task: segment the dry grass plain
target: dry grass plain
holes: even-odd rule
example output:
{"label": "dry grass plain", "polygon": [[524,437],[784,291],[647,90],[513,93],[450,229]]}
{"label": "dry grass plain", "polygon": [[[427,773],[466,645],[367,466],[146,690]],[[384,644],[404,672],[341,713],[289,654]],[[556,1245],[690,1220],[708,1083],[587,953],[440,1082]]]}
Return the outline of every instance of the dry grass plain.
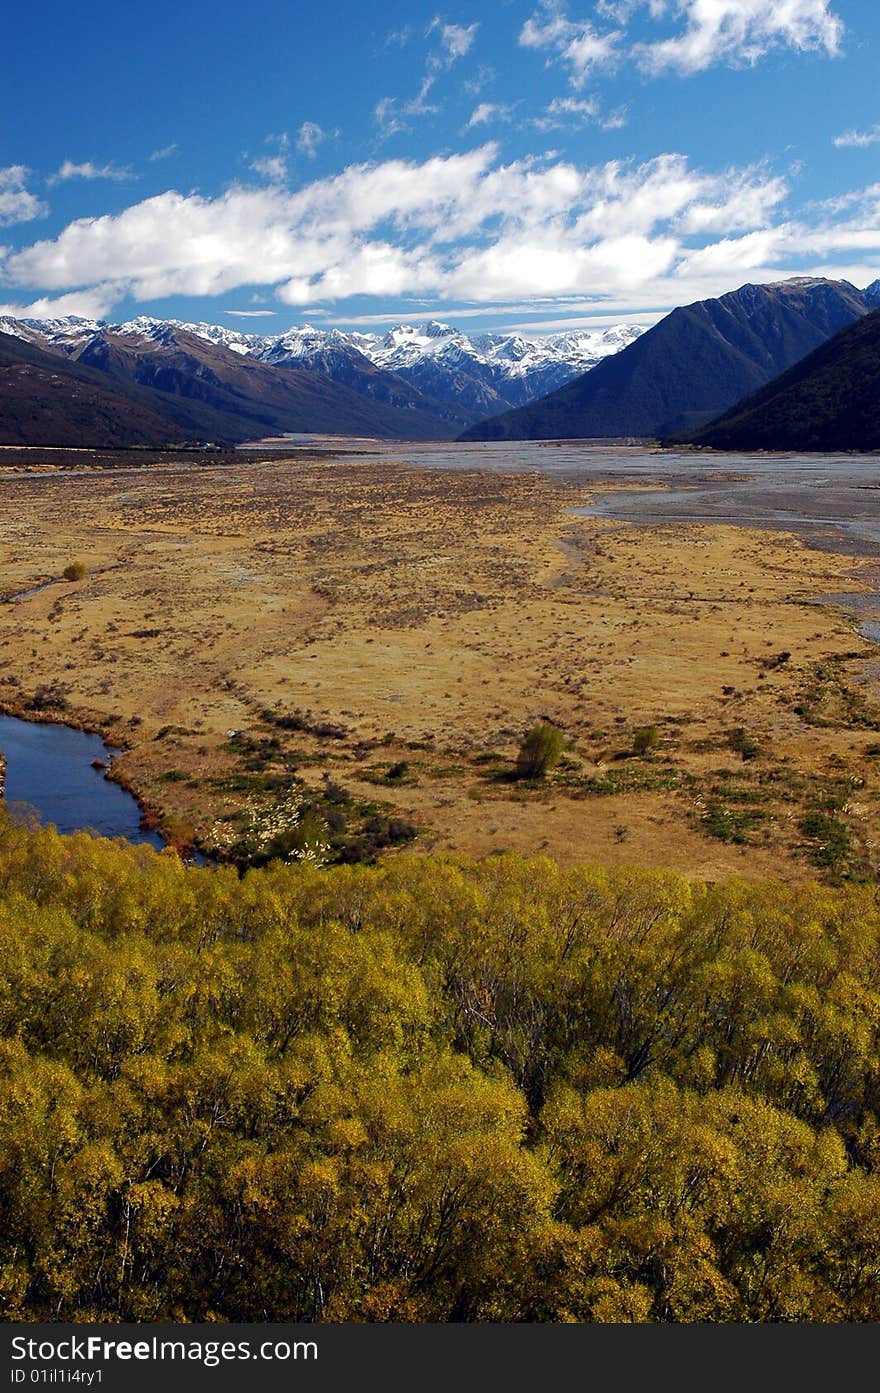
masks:
{"label": "dry grass plain", "polygon": [[[0,455],[0,596],[10,597],[84,560],[88,579],[54,583],[0,609],[0,700],[7,711],[80,722],[125,748],[118,771],[175,840],[221,850],[244,832],[268,836],[310,793],[366,817],[394,817],[418,829],[415,849],[547,852],[559,859],[666,866],[704,877],[867,873],[876,869],[880,785],[879,724],[870,696],[878,661],[843,616],[809,602],[823,592],[858,588],[868,563],[812,550],[788,535],[702,525],[639,528],[570,515],[591,493],[532,473],[446,472],[357,459],[236,457],[116,467],[112,461],[56,470],[36,451],[25,462]],[[562,767],[541,787],[506,778],[523,733],[540,718],[559,724],[570,744]],[[634,730],[656,725],[660,743],[644,758],[631,754]]]}

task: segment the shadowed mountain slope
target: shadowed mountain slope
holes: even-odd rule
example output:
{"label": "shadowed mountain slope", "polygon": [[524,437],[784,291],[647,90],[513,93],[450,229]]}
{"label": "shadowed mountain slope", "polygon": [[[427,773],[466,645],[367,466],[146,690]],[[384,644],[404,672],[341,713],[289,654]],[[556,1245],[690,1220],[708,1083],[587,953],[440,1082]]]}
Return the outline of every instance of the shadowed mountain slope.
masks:
{"label": "shadowed mountain slope", "polygon": [[97,447],[156,446],[180,442],[187,434],[138,395],[118,390],[100,372],[67,361],[10,335],[0,333],[0,444],[26,444],[52,446]]}
{"label": "shadowed mountain slope", "polygon": [[650,438],[699,427],[800,360],[843,327],[866,314],[869,308],[862,293],[849,283],[813,278],[799,278],[770,285],[746,285],[724,296],[676,309],[621,352],[599,363],[592,371],[528,406],[476,424],[459,437],[464,440],[637,437]]}
{"label": "shadowed mountain slope", "polygon": [[[266,364],[168,324],[147,331],[102,329],[77,346],[75,361],[99,370],[115,383],[146,387],[161,397],[163,414],[190,433],[232,442],[283,432],[307,432],[363,435],[384,438],[451,438],[468,418],[440,409],[402,381],[397,401],[384,401],[305,368]],[[365,360],[365,371],[374,371]]]}
{"label": "shadowed mountain slope", "polygon": [[701,431],[684,438],[691,443],[729,450],[880,450],[880,309],[847,327],[805,359]]}

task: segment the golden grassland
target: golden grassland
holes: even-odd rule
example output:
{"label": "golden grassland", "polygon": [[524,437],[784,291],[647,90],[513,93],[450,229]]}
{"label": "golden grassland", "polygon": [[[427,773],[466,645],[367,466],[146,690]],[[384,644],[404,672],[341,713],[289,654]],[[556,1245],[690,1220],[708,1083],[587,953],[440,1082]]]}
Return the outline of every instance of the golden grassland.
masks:
{"label": "golden grassland", "polygon": [[[584,860],[672,867],[702,878],[869,874],[877,865],[879,713],[870,700],[877,659],[843,615],[811,603],[822,592],[860,588],[864,562],[808,549],[789,535],[696,524],[643,528],[574,515],[592,493],[533,474],[439,471],[371,460],[279,457],[50,470],[34,455],[34,468],[0,468],[0,595],[9,598],[83,560],[89,576],[51,585],[0,610],[0,700],[6,710],[89,725],[126,749],[116,770],[174,839],[222,851],[236,845],[258,849],[314,800],[318,844],[336,826],[335,852],[356,858],[418,832],[411,849],[475,853],[544,851],[566,865]],[[564,760],[546,782],[520,783],[509,776],[523,732],[541,718],[559,725],[569,742]],[[633,734],[656,725],[659,743],[642,757],[633,754]]]}

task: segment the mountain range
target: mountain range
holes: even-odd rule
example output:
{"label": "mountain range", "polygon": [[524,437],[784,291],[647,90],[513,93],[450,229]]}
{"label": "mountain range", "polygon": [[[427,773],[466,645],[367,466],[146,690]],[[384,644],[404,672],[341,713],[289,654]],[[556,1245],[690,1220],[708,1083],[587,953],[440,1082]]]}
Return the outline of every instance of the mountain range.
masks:
{"label": "mountain range", "polygon": [[876,302],[877,284],[862,292],[845,281],[800,277],[768,285],[746,285],[725,295],[676,309],[610,359],[536,402],[476,424],[462,434],[462,440],[574,438],[657,438],[700,427],[786,370],[847,325],[869,313]]}
{"label": "mountain range", "polygon": [[[398,326],[381,335],[304,326],[266,337],[207,324],[141,317],[118,325],[77,318],[44,321],[0,318],[0,443],[111,446],[230,443],[290,432],[415,439],[674,438],[738,448],[836,448],[871,434],[869,332],[864,353],[843,346],[842,357],[804,361],[880,307],[880,280],[861,291],[846,281],[801,277],[766,285],[745,285],[725,295],[676,309],[647,331],[628,325],[528,339],[516,334],[466,334],[441,322]],[[835,401],[846,402],[856,424],[849,431],[845,413],[835,415]]]}
{"label": "mountain range", "polygon": [[703,430],[685,438],[689,443],[736,451],[761,449],[803,451],[880,450],[880,307],[851,324],[782,375],[720,417]]}
{"label": "mountain range", "polygon": [[[636,325],[527,340],[516,334],[469,336],[436,321],[419,326],[401,325],[382,336],[302,327],[273,337],[241,333],[221,327],[142,317],[117,325],[74,317],[45,321],[0,318],[0,443],[165,445],[170,440],[235,442],[286,432],[348,434],[385,438],[450,439],[484,415],[536,397],[591,367],[633,341],[643,331]],[[70,402],[69,419],[64,415],[65,382]]]}

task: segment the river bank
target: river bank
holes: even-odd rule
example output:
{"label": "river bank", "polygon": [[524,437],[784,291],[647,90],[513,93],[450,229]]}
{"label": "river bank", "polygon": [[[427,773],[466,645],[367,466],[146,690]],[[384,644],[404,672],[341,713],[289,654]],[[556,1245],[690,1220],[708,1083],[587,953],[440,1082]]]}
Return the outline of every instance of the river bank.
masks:
{"label": "river bank", "polygon": [[[123,748],[113,773],[160,814],[168,834],[226,855],[231,845],[259,849],[273,828],[299,826],[305,807],[334,856],[368,856],[400,845],[486,854],[499,850],[550,851],[561,860],[674,866],[706,878],[808,875],[814,868],[800,823],[846,772],[867,790],[851,800],[854,841],[867,848],[876,816],[870,720],[854,698],[869,700],[875,654],[840,613],[812,601],[857,587],[871,560],[806,546],[802,536],[753,525],[742,461],[713,462],[713,483],[731,490],[746,526],[723,521],[571,516],[599,500],[629,501],[648,481],[654,501],[663,497],[669,456],[623,449],[568,452],[564,470],[537,470],[533,461],[561,451],[519,453],[508,471],[413,467],[375,447],[375,458],[261,458],[132,471],[98,467],[47,476],[10,475],[0,510],[0,559],[4,588],[22,590],[81,555],[92,573],[86,581],[36,593],[5,608],[0,699],[23,711],[41,689],[64,703],[45,714],[105,732]],[[569,744],[564,767],[542,788],[515,787],[504,780],[525,730],[539,718],[559,724]],[[631,756],[634,731],[656,726],[659,742],[645,758]],[[674,462],[697,490],[706,460]],[[763,752],[748,762],[734,746],[742,729]],[[865,500],[867,477],[853,481],[854,496]]]}

